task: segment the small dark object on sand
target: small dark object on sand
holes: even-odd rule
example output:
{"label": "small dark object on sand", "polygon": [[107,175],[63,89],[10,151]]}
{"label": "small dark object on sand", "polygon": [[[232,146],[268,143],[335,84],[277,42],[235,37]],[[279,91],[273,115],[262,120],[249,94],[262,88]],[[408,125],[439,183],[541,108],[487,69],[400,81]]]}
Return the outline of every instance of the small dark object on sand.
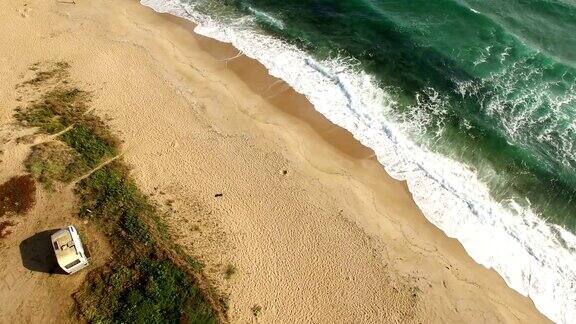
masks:
{"label": "small dark object on sand", "polygon": [[219,193],[215,194],[215,197],[221,197],[224,195],[222,193]]}

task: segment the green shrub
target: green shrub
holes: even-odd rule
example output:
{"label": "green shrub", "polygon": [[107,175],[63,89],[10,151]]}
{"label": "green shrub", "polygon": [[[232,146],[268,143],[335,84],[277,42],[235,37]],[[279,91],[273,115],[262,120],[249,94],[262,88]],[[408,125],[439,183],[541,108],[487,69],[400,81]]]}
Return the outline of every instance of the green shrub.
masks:
{"label": "green shrub", "polygon": [[135,208],[127,209],[122,216],[121,224],[125,231],[135,239],[142,242],[150,242],[150,237],[146,225],[142,223],[138,215],[139,210]]}
{"label": "green shrub", "polygon": [[39,181],[44,184],[45,188],[51,189],[55,180],[56,181],[67,182],[77,175],[70,171],[70,166],[75,159],[76,153],[61,141],[51,141],[49,142],[40,144],[32,147],[31,153],[30,153],[25,161],[25,165],[28,171]]}
{"label": "green shrub", "polygon": [[39,101],[32,104],[25,109],[19,109],[15,115],[16,119],[27,126],[35,127],[39,127],[41,131],[49,134],[53,134],[61,131],[76,121],[82,118],[86,110],[86,104],[89,94],[76,88],[57,88],[43,95]]}
{"label": "green shrub", "polygon": [[109,143],[106,139],[100,137],[91,129],[81,123],[75,125],[68,131],[61,135],[62,140],[66,143],[78,153],[82,160],[82,161],[78,163],[84,164],[90,168],[96,167],[100,163],[107,158],[110,158],[117,154],[116,149],[113,143]]}
{"label": "green shrub", "polygon": [[[50,188],[54,180],[67,182],[87,172],[105,160],[116,155],[118,150],[118,143],[106,126],[98,117],[86,113],[86,104],[89,98],[88,93],[76,88],[67,88],[59,87],[44,94],[39,102],[34,103],[25,109],[19,109],[15,115],[16,119],[26,126],[38,127],[42,133],[53,134],[63,131],[68,127],[72,127],[58,137],[78,154],[67,154],[66,157],[71,156],[75,157],[64,164],[61,158],[54,154],[54,148],[45,145],[33,149],[33,161],[27,164],[29,171],[35,174],[36,178]],[[37,158],[42,157],[43,161]]]}
{"label": "green shrub", "polygon": [[[216,323],[210,308],[204,301],[202,295],[185,273],[168,260],[160,260],[156,257],[143,259],[134,266],[134,271],[125,267],[120,267],[115,271],[107,272],[103,277],[99,277],[100,282],[107,282],[106,288],[93,287],[91,292],[83,291],[79,293],[90,297],[90,302],[99,302],[97,308],[86,301],[80,304],[80,311],[90,321],[96,321],[108,323]],[[98,295],[102,298],[93,298]]]}
{"label": "green shrub", "polygon": [[176,244],[169,240],[168,231],[157,210],[139,190],[129,175],[128,168],[119,159],[95,170],[101,163],[117,155],[119,143],[101,119],[87,112],[88,93],[75,88],[63,87],[68,67],[67,63],[56,63],[50,71],[38,71],[38,63],[31,68],[38,73],[35,78],[25,83],[37,86],[55,80],[55,88],[43,95],[39,101],[16,113],[16,117],[23,125],[37,127],[44,133],[53,134],[65,130],[55,141],[35,146],[26,163],[28,170],[38,179],[49,186],[55,181],[68,182],[88,172],[94,171],[76,184],[76,192],[80,201],[80,217],[90,218],[108,235],[113,248],[113,261],[105,266],[90,272],[83,286],[74,295],[77,314],[85,320],[100,323],[214,323],[216,308],[212,308],[198,288],[190,269],[199,270],[199,263],[189,256]]}
{"label": "green shrub", "polygon": [[126,295],[126,302],[120,313],[119,321],[129,323],[177,323],[184,317],[202,319],[204,323],[214,322],[209,310],[205,305],[200,294],[184,273],[170,262],[147,259],[139,264],[140,280]]}

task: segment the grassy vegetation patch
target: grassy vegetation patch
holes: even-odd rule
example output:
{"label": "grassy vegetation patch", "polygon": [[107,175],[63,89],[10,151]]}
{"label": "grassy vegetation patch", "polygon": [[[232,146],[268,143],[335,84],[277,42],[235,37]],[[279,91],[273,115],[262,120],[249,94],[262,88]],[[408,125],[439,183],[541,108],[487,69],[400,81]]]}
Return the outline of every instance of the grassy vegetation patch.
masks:
{"label": "grassy vegetation patch", "polygon": [[41,132],[48,134],[60,133],[57,138],[47,143],[35,146],[26,162],[27,169],[39,180],[49,186],[55,181],[69,182],[83,175],[88,175],[77,183],[75,189],[80,201],[79,216],[93,221],[108,237],[113,249],[113,260],[104,267],[92,271],[83,285],[74,296],[78,316],[91,322],[108,323],[175,323],[179,322],[208,323],[216,322],[217,314],[223,313],[212,300],[209,289],[199,290],[198,274],[199,264],[170,239],[166,227],[157,209],[138,188],[129,174],[128,167],[119,159],[102,166],[103,162],[118,155],[119,143],[102,120],[87,111],[88,93],[73,87],[69,87],[67,82],[58,82],[57,78],[67,75],[64,64],[48,73],[37,72],[37,77],[28,83],[37,86],[48,80],[55,85],[43,95],[40,100],[17,112],[16,117],[24,126],[38,127]]}
{"label": "grassy vegetation patch", "polygon": [[87,178],[78,183],[76,190],[81,199],[80,216],[97,220],[103,223],[115,226],[106,226],[106,231],[108,235],[123,239],[116,242],[122,245],[145,242],[150,242],[151,238],[146,224],[142,221],[143,216],[149,218],[156,210],[148,201],[147,197],[141,193],[129,177],[127,168],[119,162],[113,162],[92,174]]}
{"label": "grassy vegetation patch", "polygon": [[136,263],[133,267],[119,267],[115,270],[109,269],[105,272],[97,273],[97,278],[89,279],[90,285],[85,286],[76,296],[84,300],[79,309],[87,320],[102,323],[177,323],[181,322],[194,323],[216,323],[209,306],[205,303],[202,294],[185,273],[169,261],[150,258],[146,258]]}
{"label": "grassy vegetation patch", "polygon": [[25,81],[23,85],[28,85],[39,86],[48,81],[56,79],[61,80],[68,76],[68,70],[70,66],[67,62],[61,62],[52,63],[47,70],[40,70],[40,62],[32,64],[29,69],[33,71],[36,71],[35,75],[32,79]]}
{"label": "grassy vegetation patch", "polygon": [[[87,113],[88,93],[77,88],[57,84],[55,88],[42,95],[40,100],[23,109],[19,109],[14,117],[25,126],[38,127],[40,132],[51,134],[62,132],[57,139],[53,141],[54,145],[41,145],[35,146],[27,164],[28,170],[40,181],[50,188],[54,181],[68,182],[92,169],[107,159],[117,155],[119,143],[106,126],[97,116]],[[65,143],[75,152],[65,152],[58,143],[59,140]],[[60,157],[59,153],[64,153]]]}
{"label": "grassy vegetation patch", "polygon": [[59,141],[52,141],[40,144],[33,147],[25,162],[26,169],[39,181],[44,184],[47,189],[52,189],[55,181],[68,182],[79,174],[71,171],[70,167],[76,159],[77,153],[65,144]]}
{"label": "grassy vegetation patch", "polygon": [[117,153],[116,143],[98,135],[95,129],[91,128],[80,121],[79,123],[74,125],[71,129],[60,136],[60,138],[78,153],[81,160],[76,162],[79,168],[85,166],[91,168],[93,168],[106,159],[115,156]]}
{"label": "grassy vegetation patch", "polygon": [[53,134],[61,131],[76,121],[82,118],[86,111],[87,103],[89,97],[88,93],[73,87],[62,86],[58,86],[42,95],[40,99],[25,109],[17,109],[16,119],[26,126],[37,127],[44,133]]}

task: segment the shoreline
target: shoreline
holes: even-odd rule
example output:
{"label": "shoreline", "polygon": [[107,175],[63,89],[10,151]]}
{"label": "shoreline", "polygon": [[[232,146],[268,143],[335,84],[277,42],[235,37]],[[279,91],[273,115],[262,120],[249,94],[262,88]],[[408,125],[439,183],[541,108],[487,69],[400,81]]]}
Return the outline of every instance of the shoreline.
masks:
{"label": "shoreline", "polygon": [[[232,46],[195,34],[192,22],[166,14],[160,14],[132,0],[114,4],[81,4],[65,7],[43,3],[50,25],[43,20],[27,28],[4,50],[6,65],[13,70],[39,59],[65,58],[71,62],[73,76],[90,86],[95,95],[95,114],[108,117],[124,141],[126,160],[134,167],[133,176],[142,188],[161,202],[173,200],[177,215],[168,221],[171,233],[206,263],[208,274],[229,297],[231,321],[251,321],[256,305],[262,310],[259,319],[265,321],[357,321],[370,322],[386,320],[468,321],[547,322],[529,299],[510,289],[498,274],[475,263],[457,240],[449,238],[425,218],[415,204],[405,183],[392,179],[375,159],[372,151],[362,145],[347,131],[331,123],[313,108],[306,98],[269,74],[259,62],[242,56],[227,62],[220,61],[238,53]],[[231,280],[223,278],[219,271],[226,263],[233,264],[239,271]],[[42,39],[46,39],[33,54],[17,57],[12,55]],[[4,98],[3,104],[12,108],[15,98]],[[1,84],[8,94],[10,81]],[[214,193],[224,195],[216,200]]]}
{"label": "shoreline", "polygon": [[[368,77],[335,62],[317,62],[306,53],[285,42],[267,34],[252,30],[249,24],[240,23],[240,26],[212,20],[190,8],[179,10],[179,0],[167,1],[165,6],[152,0],[143,0],[140,2],[158,12],[168,12],[187,21],[204,22],[194,29],[199,34],[233,46],[227,55],[215,55],[216,59],[232,58],[226,63],[233,71],[238,65],[242,75],[248,69],[246,63],[234,64],[235,61],[243,61],[248,57],[255,60],[264,75],[273,74],[270,84],[297,90],[292,100],[302,99],[302,103],[284,111],[290,114],[296,113],[300,119],[308,119],[310,123],[336,125],[338,135],[333,140],[325,128],[334,130],[333,126],[315,126],[322,140],[348,150],[349,144],[339,145],[338,137],[353,135],[353,146],[360,149],[360,156],[372,156],[394,179],[406,181],[408,191],[430,223],[439,228],[448,236],[457,240],[476,263],[499,273],[508,286],[524,296],[529,296],[539,309],[558,322],[568,322],[572,316],[570,298],[575,281],[563,279],[571,276],[574,266],[571,249],[576,243],[574,234],[546,220],[528,207],[523,207],[515,201],[504,203],[493,199],[487,186],[478,178],[474,168],[448,157],[420,148],[398,129],[394,122],[382,121],[370,112],[371,107],[381,102],[368,101],[353,78]],[[322,99],[338,96],[340,91],[350,100],[346,103],[335,99]],[[325,82],[337,84],[341,89],[327,88]],[[322,74],[320,78],[309,70],[310,67]],[[313,81],[299,81],[302,76]],[[330,107],[345,107],[342,111]],[[370,116],[355,116],[363,112]],[[372,88],[368,93],[377,95]],[[265,92],[278,92],[267,88]],[[381,122],[383,134],[378,128]],[[318,87],[310,86],[318,82]]]}
{"label": "shoreline", "polygon": [[413,198],[424,213],[427,219],[450,237],[457,239],[476,262],[488,268],[495,269],[504,279],[508,286],[525,296],[530,296],[538,308],[557,321],[565,322],[572,318],[573,280],[565,281],[566,277],[571,278],[576,265],[573,261],[572,247],[576,246],[576,235],[548,222],[531,209],[514,200],[510,202],[499,202],[494,200],[488,188],[473,168],[454,159],[430,151],[414,143],[402,128],[407,125],[396,123],[392,112],[391,121],[383,118],[377,107],[387,107],[391,104],[386,92],[376,85],[369,75],[336,61],[317,62],[306,52],[270,35],[253,30],[250,23],[234,23],[220,22],[217,16],[213,20],[176,0],[159,1],[143,0],[141,2],[157,11],[170,13],[188,20],[202,22],[194,31],[211,38],[230,43],[239,49],[227,57],[237,59],[242,54],[260,61],[265,66],[268,73],[283,79],[298,92],[303,94],[313,103],[313,107],[331,122],[350,131],[362,144],[375,150],[377,159],[394,178],[407,181]]}
{"label": "shoreline", "polygon": [[[218,61],[226,61],[226,68],[232,71],[255,93],[263,97],[280,112],[288,115],[310,128],[312,132],[324,142],[332,147],[345,157],[354,161],[353,165],[377,177],[365,177],[362,181],[370,186],[374,192],[378,192],[378,182],[393,182],[397,185],[395,189],[404,190],[412,202],[406,204],[417,210],[416,215],[423,221],[419,225],[432,227],[433,235],[443,236],[457,246],[450,252],[472,261],[475,265],[483,267],[468,255],[461,243],[457,239],[447,237],[445,233],[427,220],[414,202],[406,181],[397,180],[390,176],[376,157],[376,153],[370,148],[362,144],[347,130],[329,121],[327,117],[318,112],[305,96],[297,92],[283,80],[270,75],[266,67],[257,60],[244,55],[230,43],[223,43],[217,40],[198,34],[194,30],[197,25],[192,21],[166,13],[157,13],[165,17],[165,19],[188,29],[194,38],[198,39],[200,47]],[[494,269],[483,268],[496,275],[499,280],[504,281]],[[518,294],[526,299],[530,298]],[[511,288],[504,283],[507,288]]]}

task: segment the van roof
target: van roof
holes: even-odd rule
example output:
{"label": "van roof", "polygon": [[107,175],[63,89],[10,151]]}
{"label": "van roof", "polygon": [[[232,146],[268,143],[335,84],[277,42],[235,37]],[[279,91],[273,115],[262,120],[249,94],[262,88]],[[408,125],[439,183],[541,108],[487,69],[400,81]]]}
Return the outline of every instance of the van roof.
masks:
{"label": "van roof", "polygon": [[52,235],[52,240],[54,243],[54,248],[58,263],[63,267],[79,259],[80,255],[77,247],[73,237],[69,228],[64,229],[60,230]]}

